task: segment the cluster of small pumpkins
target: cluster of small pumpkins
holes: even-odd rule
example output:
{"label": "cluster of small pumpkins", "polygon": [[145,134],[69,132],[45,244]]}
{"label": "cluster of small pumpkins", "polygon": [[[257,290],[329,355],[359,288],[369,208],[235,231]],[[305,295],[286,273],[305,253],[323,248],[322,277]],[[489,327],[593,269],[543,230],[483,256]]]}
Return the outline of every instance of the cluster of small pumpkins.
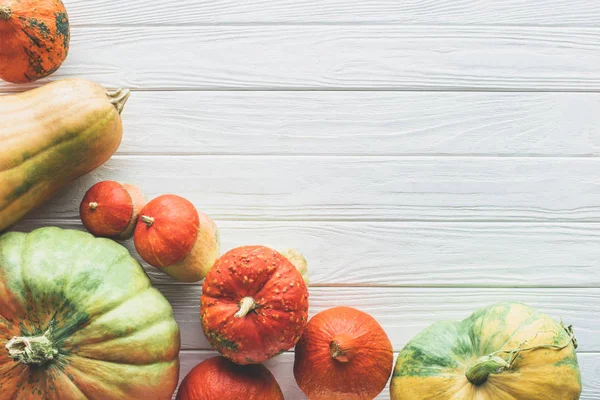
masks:
{"label": "cluster of small pumpkins", "polygon": [[[146,203],[146,197],[137,186],[111,181],[102,181],[89,188],[80,205],[80,216],[85,227],[95,236],[123,240],[133,237],[136,250],[146,262],[182,282],[196,282],[204,279],[200,313],[204,333],[211,345],[225,357],[207,360],[193,369],[183,382],[178,392],[178,398],[182,400],[222,399],[233,398],[236,390],[241,390],[246,399],[278,400],[284,397],[275,379],[261,363],[296,346],[295,376],[300,387],[311,399],[370,399],[378,395],[384,388],[392,371],[393,353],[391,342],[379,324],[368,314],[349,307],[337,307],[319,313],[308,322],[307,262],[300,253],[291,249],[280,252],[264,246],[245,246],[236,248],[219,257],[219,236],[217,227],[211,218],[196,209],[190,201],[175,195],[162,195]],[[364,370],[369,370],[369,379],[363,378]],[[232,385],[223,385],[223,379],[229,380]]]}
{"label": "cluster of small pumpkins", "polygon": [[[380,325],[369,315],[350,307],[337,307],[317,313],[309,322],[306,261],[297,251],[279,251],[263,246],[242,246],[220,255],[218,229],[214,222],[185,199],[175,195],[162,195],[148,202],[139,187],[106,180],[91,187],[80,204],[81,221],[92,234],[47,226],[28,233],[10,232],[0,235],[0,345],[0,399],[76,400],[85,398],[110,399],[171,399],[179,380],[180,333],[171,307],[127,249],[108,238],[123,240],[133,237],[136,250],[143,260],[181,282],[203,281],[200,314],[204,334],[213,347],[223,355],[198,364],[184,379],[177,393],[179,400],[247,399],[274,400],[284,399],[278,383],[262,363],[295,346],[294,376],[301,390],[312,400],[372,400],[383,390],[392,372],[393,357],[392,344]],[[581,392],[581,380],[575,351],[577,344],[571,327],[562,325],[543,313],[519,303],[501,303],[480,309],[461,322],[438,322],[418,334],[399,353],[389,392],[393,400],[579,399]],[[81,79],[65,79],[25,93],[0,97],[0,228],[2,232],[73,180],[103,164],[118,149],[122,136],[121,112],[130,94],[126,89],[107,93],[101,85]],[[49,75],[60,67],[68,53],[70,36],[68,16],[61,0],[0,0],[0,78],[15,83],[31,82]]]}

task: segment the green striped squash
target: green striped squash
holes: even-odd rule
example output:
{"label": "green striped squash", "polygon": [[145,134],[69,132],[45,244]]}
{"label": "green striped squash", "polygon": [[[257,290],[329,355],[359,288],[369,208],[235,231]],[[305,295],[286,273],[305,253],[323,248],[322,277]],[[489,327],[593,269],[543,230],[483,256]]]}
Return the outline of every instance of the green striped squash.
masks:
{"label": "green striped squash", "polygon": [[36,230],[28,234],[13,232],[0,236],[0,398],[17,400],[146,399],[166,400],[171,398],[178,380],[180,335],[170,304],[151,284],[143,269],[125,248],[108,239],[98,239],[87,233],[50,227]]}
{"label": "green striped squash", "polygon": [[439,322],[424,330],[406,345],[399,355],[391,383],[391,400],[579,400],[582,388],[576,353],[576,342],[571,328],[564,326],[547,315],[521,303],[500,303],[476,311],[467,319],[457,322]]}

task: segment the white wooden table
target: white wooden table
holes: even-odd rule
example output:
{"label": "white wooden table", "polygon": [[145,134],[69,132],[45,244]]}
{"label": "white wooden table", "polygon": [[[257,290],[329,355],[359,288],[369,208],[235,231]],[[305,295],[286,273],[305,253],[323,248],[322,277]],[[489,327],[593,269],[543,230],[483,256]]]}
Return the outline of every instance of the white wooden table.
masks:
{"label": "white wooden table", "polygon": [[[388,332],[396,352],[421,329],[440,319],[462,319],[480,306],[503,300],[522,301],[576,326],[585,400],[600,399],[600,80],[600,1],[592,0],[132,0],[65,0],[72,21],[72,49],[66,65],[51,79],[74,76],[86,77],[110,87],[130,87],[134,92],[124,112],[125,138],[117,156],[17,226],[22,230],[50,224],[81,229],[76,208],[87,187],[104,178],[139,184],[151,198],[166,192],[185,196],[217,221],[222,231],[223,250],[248,243],[300,248],[308,258],[311,271],[311,315],[335,305],[351,305],[373,314]],[[200,361],[214,354],[202,334],[198,315],[200,285],[179,285],[149,267],[153,281],[171,302],[182,331],[182,376]],[[287,353],[268,362],[289,400],[304,399],[292,375],[293,353]],[[24,89],[1,83],[2,92]],[[387,390],[377,399],[389,399]]]}

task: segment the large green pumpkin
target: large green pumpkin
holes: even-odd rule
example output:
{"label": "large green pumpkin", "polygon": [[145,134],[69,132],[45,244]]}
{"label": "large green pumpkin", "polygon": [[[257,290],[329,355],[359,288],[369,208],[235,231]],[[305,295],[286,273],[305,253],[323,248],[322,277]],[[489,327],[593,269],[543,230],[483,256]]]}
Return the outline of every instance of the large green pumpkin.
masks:
{"label": "large green pumpkin", "polygon": [[42,228],[27,234],[13,232],[0,236],[0,399],[22,400],[137,399],[170,399],[178,382],[180,335],[169,303],[152,285],[138,262],[133,259],[125,248],[107,239],[98,239],[86,233],[56,228]]}
{"label": "large green pumpkin", "polygon": [[399,354],[391,385],[391,400],[579,400],[582,387],[575,349],[576,343],[571,327],[565,327],[547,315],[520,303],[500,303],[479,310],[463,321],[455,322],[449,321],[436,323],[423,331],[407,344]]}

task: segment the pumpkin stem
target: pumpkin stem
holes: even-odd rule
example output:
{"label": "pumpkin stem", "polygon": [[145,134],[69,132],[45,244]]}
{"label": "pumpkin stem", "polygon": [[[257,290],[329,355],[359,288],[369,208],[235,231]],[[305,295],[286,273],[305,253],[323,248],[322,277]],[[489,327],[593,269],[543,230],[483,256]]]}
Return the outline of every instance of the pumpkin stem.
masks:
{"label": "pumpkin stem", "polygon": [[490,374],[498,374],[509,368],[508,363],[500,357],[489,355],[477,359],[466,371],[466,376],[469,382],[470,382],[474,385],[478,386],[486,382]]}
{"label": "pumpkin stem", "polygon": [[11,9],[7,6],[0,6],[0,20],[7,20],[11,18],[12,14],[12,13]]}
{"label": "pumpkin stem", "polygon": [[302,276],[307,286],[308,286],[309,282],[308,273],[308,266],[307,261],[303,255],[299,251],[295,249],[286,249],[279,252],[284,256],[295,266]]}
{"label": "pumpkin stem", "polygon": [[354,356],[352,344],[353,340],[349,335],[343,334],[339,334],[334,337],[330,343],[330,353],[332,358],[339,362],[344,363],[351,361]]}
{"label": "pumpkin stem", "polygon": [[[561,326],[569,335],[566,341],[563,345],[549,344],[543,344],[526,347],[522,347],[529,342],[534,340],[542,333],[548,331],[541,331],[537,332],[533,339],[521,343],[516,349],[508,350],[499,350],[478,359],[467,369],[466,374],[467,379],[474,385],[480,385],[486,382],[490,374],[497,374],[512,368],[517,360],[523,352],[527,352],[542,349],[562,350],[572,344],[577,348],[577,342],[573,331],[572,326],[565,327],[561,321]],[[498,356],[498,354],[508,354],[508,361]]]}
{"label": "pumpkin stem", "polygon": [[146,223],[148,227],[151,227],[155,221],[156,220],[152,217],[147,216],[143,215],[140,218],[142,222]]}
{"label": "pumpkin stem", "polygon": [[89,204],[89,208],[92,210],[96,210],[98,206],[98,203],[96,202],[90,202]]}
{"label": "pumpkin stem", "polygon": [[252,297],[243,297],[239,304],[240,308],[239,311],[234,314],[235,319],[236,318],[242,318],[246,316],[249,312],[257,308],[257,305],[255,301]]}
{"label": "pumpkin stem", "polygon": [[106,93],[109,98],[110,102],[114,105],[118,112],[121,113],[125,105],[131,94],[130,90],[126,89],[118,89],[115,91],[107,91]]}
{"label": "pumpkin stem", "polygon": [[58,354],[58,350],[54,349],[52,341],[48,338],[51,334],[50,329],[41,336],[29,337],[14,337],[4,346],[8,351],[9,357],[16,361],[29,365],[43,365],[55,359]]}

